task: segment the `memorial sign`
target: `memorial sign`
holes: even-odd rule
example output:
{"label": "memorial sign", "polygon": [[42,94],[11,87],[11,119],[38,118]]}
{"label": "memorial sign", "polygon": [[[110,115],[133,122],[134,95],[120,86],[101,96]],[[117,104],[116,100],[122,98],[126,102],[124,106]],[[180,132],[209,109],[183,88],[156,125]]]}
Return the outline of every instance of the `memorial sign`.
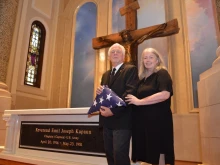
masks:
{"label": "memorial sign", "polygon": [[105,155],[104,149],[103,138],[102,134],[99,130],[98,122],[39,122],[21,121],[20,137],[19,144],[19,148],[48,151],[75,154],[94,156],[100,156],[104,157]]}

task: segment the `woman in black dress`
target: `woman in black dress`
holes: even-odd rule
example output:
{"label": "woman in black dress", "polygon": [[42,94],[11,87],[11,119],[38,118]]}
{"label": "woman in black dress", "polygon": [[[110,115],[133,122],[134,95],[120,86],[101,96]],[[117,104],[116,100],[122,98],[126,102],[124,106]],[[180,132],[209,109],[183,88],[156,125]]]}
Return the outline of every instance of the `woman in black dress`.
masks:
{"label": "woman in black dress", "polygon": [[148,48],[143,51],[141,63],[139,73],[140,80],[139,84],[137,88],[137,92],[136,97],[132,95],[127,95],[126,100],[129,104],[133,104],[135,105],[133,112],[133,120],[132,143],[132,161],[137,162],[137,161],[146,162],[155,165],[162,165],[167,164],[174,165],[174,155],[173,126],[172,113],[170,108],[171,100],[171,96],[173,95],[172,84],[172,80],[164,64],[163,60],[161,56],[154,48]]}

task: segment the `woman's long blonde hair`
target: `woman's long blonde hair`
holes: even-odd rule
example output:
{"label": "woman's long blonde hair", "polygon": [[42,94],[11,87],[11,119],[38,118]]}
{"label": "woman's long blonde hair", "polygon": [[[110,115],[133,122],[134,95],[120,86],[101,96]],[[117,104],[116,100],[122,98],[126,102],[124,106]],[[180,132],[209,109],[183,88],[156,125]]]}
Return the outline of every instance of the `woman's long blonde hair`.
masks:
{"label": "woman's long blonde hair", "polygon": [[155,69],[154,68],[154,72],[156,72],[160,70],[160,69],[164,69],[167,70],[166,66],[165,65],[164,61],[161,55],[158,51],[153,48],[146,48],[142,53],[141,58],[141,62],[139,70],[139,76],[140,80],[146,77],[147,73],[147,70],[144,65],[144,56],[146,52],[150,52],[154,54],[157,57],[158,63]]}

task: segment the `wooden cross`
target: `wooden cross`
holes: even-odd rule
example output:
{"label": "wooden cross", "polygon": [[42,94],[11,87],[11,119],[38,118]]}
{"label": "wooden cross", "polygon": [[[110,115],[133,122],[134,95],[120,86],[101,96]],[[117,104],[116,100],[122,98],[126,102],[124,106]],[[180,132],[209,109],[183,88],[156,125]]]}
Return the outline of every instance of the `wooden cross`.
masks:
{"label": "wooden cross", "polygon": [[125,15],[126,23],[126,29],[118,33],[110,34],[110,35],[93,38],[92,42],[94,50],[95,49],[99,49],[109,47],[115,43],[117,43],[121,44],[125,47],[126,51],[126,62],[130,62],[134,64],[135,65],[137,65],[137,55],[138,45],[144,41],[151,38],[170,36],[170,35],[177,34],[179,31],[178,23],[177,19],[174,19],[168,22],[162,24],[156,25],[150,27],[139,29],[137,31],[137,9],[139,9],[139,5],[137,0],[125,0],[125,6],[119,10],[121,15]]}

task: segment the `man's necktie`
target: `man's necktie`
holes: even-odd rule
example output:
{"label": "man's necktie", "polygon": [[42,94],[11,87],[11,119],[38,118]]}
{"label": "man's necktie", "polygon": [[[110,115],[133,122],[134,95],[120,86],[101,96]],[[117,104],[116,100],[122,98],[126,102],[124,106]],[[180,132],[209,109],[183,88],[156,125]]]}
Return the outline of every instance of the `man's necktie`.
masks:
{"label": "man's necktie", "polygon": [[115,74],[116,68],[113,68],[112,73],[111,71],[111,76],[114,76]]}
{"label": "man's necktie", "polygon": [[113,68],[110,75],[110,85],[113,80],[115,74],[116,68]]}

